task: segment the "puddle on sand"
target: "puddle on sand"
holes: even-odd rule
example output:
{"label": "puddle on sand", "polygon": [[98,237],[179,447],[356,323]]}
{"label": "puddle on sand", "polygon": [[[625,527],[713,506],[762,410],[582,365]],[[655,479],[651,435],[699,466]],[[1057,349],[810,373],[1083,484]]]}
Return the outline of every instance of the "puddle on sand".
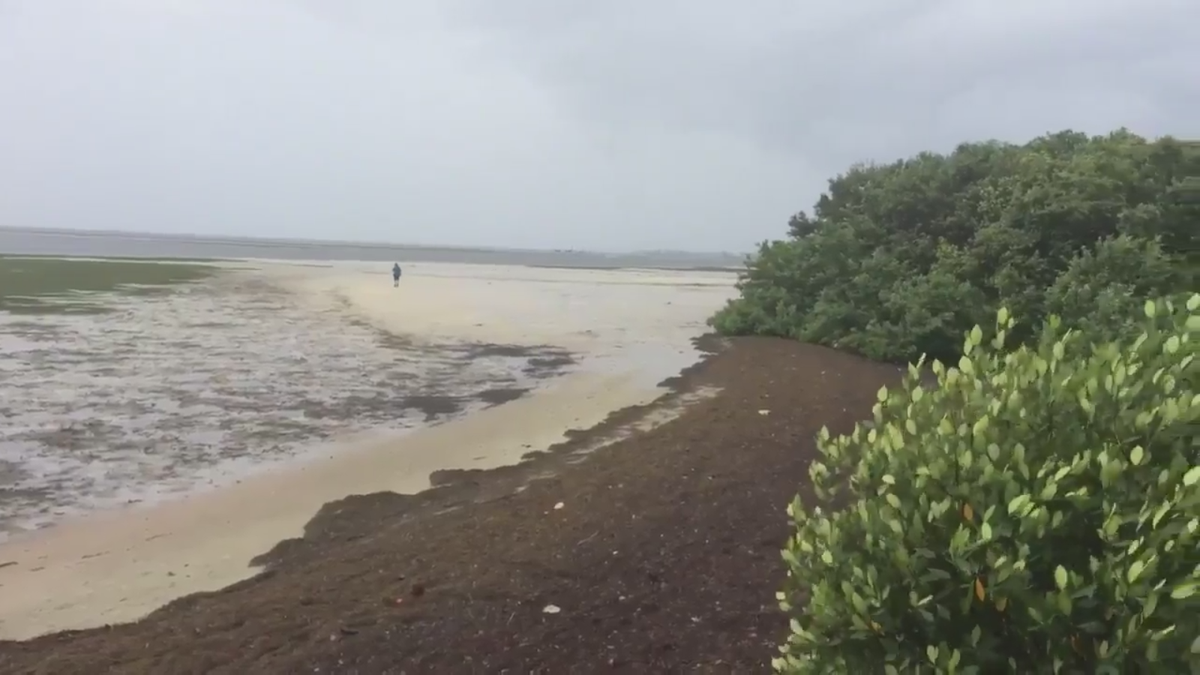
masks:
{"label": "puddle on sand", "polygon": [[46,526],[61,518],[91,510],[158,499],[236,480],[267,464],[295,457],[317,440],[374,429],[404,429],[502,401],[570,361],[555,349],[528,350],[481,345],[415,345],[385,335],[351,318],[335,304],[316,308],[250,272],[235,272],[161,296],[131,298],[112,295],[103,301],[116,311],[95,315],[10,316],[0,313],[0,491],[0,542],[13,532]]}

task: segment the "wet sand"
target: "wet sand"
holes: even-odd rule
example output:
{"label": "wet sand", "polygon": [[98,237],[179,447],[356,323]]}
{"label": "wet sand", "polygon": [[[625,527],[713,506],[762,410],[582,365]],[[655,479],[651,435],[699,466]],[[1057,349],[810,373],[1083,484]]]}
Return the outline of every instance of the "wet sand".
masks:
{"label": "wet sand", "polygon": [[510,350],[532,349],[567,350],[576,362],[566,375],[538,382],[526,396],[436,425],[400,433],[388,430],[334,437],[298,464],[247,477],[239,483],[144,508],[118,510],[80,518],[0,546],[0,637],[21,639],[48,632],[135,620],[174,598],[200,591],[216,590],[255,574],[250,561],[282,540],[302,535],[304,525],[324,503],[350,495],[384,491],[411,493],[426,489],[435,471],[484,469],[517,462],[528,452],[542,450],[564,439],[569,431],[598,425],[614,410],[651,401],[662,392],[655,384],[698,358],[689,341],[704,331],[704,319],[733,293],[731,274],[564,270],[428,264],[409,266],[398,290],[375,265],[338,265],[330,267],[264,266],[263,274],[306,299],[312,312],[343,311],[413,347],[504,345]]}
{"label": "wet sand", "polygon": [[0,313],[0,413],[7,422],[0,430],[0,538],[96,510],[137,503],[150,504],[201,489],[225,485],[319,449],[314,440],[332,440],[368,430],[405,431],[514,398],[573,363],[567,351],[553,347],[405,340],[382,331],[349,309],[318,294],[292,292],[267,272],[234,269],[212,279],[152,295],[95,294],[84,304],[75,293],[71,300],[85,311],[29,316]]}

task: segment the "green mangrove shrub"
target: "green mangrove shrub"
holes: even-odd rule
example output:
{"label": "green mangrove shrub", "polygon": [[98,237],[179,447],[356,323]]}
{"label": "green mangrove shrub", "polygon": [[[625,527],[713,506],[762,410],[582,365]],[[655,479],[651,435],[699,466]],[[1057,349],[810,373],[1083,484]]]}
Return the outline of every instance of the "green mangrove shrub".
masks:
{"label": "green mangrove shrub", "polygon": [[996,142],[964,143],[948,154],[923,153],[888,163],[854,165],[835,177],[810,211],[794,215],[782,240],[764,242],[748,260],[736,296],[709,321],[723,335],[771,335],[830,346],[898,364],[926,355],[952,364],[961,356],[962,334],[976,324],[987,324],[1002,305],[1024,321],[1010,336],[1013,344],[1037,340],[1037,327],[1053,313],[1067,326],[1086,330],[1097,325],[1119,332],[1126,328],[1113,320],[1127,317],[1128,300],[1167,295],[1197,290],[1193,280],[1200,265],[1197,237],[1200,213],[1200,146],[1171,138],[1147,139],[1123,129],[1098,137],[1068,130],[1043,136],[1021,145]]}
{"label": "green mangrove shrub", "polygon": [[1014,350],[1003,349],[1016,323],[1000,308],[990,345],[978,325],[968,334],[956,369],[934,362],[938,386],[922,387],[917,366],[911,366],[900,391],[879,390],[872,423],[860,424],[848,435],[832,437],[823,429],[818,439],[823,458],[809,467],[815,498],[796,498],[789,508],[795,530],[782,553],[790,574],[779,601],[791,618],[791,633],[773,666],[785,673],[1063,673],[1200,673],[1200,364],[1200,295],[1145,303],[1140,330],[1126,338],[1094,342],[1050,317],[1037,340]]}

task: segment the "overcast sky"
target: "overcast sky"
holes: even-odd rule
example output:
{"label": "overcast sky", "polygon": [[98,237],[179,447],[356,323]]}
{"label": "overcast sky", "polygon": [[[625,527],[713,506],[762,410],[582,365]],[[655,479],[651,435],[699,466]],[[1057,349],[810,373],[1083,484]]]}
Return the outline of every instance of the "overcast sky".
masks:
{"label": "overcast sky", "polygon": [[857,160],[889,160],[925,149],[948,150],[961,141],[994,138],[1017,141],[1067,127],[1100,134],[1123,125],[1145,135],[1200,136],[1200,0],[314,0],[0,0],[0,223],[9,225],[552,248],[745,250],[761,239],[783,235],[789,214],[810,207],[830,176]]}

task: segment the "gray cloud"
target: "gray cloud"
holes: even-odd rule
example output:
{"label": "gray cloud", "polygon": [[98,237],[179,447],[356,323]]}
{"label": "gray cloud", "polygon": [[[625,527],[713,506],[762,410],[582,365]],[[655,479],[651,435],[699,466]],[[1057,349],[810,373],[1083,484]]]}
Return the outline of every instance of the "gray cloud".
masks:
{"label": "gray cloud", "polygon": [[558,0],[340,0],[168,0],[6,0],[0,11],[0,220],[11,224],[549,247],[739,249],[782,232],[789,213],[810,206],[827,178],[854,161],[893,158],[925,149],[947,150],[962,140],[996,137],[1015,141],[1065,126],[1099,133],[1124,124],[1143,134],[1200,135],[1200,81],[1186,72],[1200,61],[1200,45],[1186,35],[1200,20],[1195,0],[877,0],[853,2]]}
{"label": "gray cloud", "polygon": [[782,146],[831,170],[848,159],[885,158],[929,147],[949,147],[967,137],[1023,138],[1068,126],[1100,131],[1127,123],[1146,133],[1197,131],[1179,104],[1200,102],[1200,84],[1186,76],[1191,64],[1200,63],[1200,45],[1188,37],[1200,15],[1200,6],[1186,0],[1036,0],[918,0],[803,3],[763,0],[740,3],[634,2],[587,3],[558,0],[519,0],[503,3],[472,0],[456,14],[465,24],[492,30],[499,50],[539,73],[572,99],[579,111],[633,121],[657,118],[676,125],[733,131],[773,149]]}

